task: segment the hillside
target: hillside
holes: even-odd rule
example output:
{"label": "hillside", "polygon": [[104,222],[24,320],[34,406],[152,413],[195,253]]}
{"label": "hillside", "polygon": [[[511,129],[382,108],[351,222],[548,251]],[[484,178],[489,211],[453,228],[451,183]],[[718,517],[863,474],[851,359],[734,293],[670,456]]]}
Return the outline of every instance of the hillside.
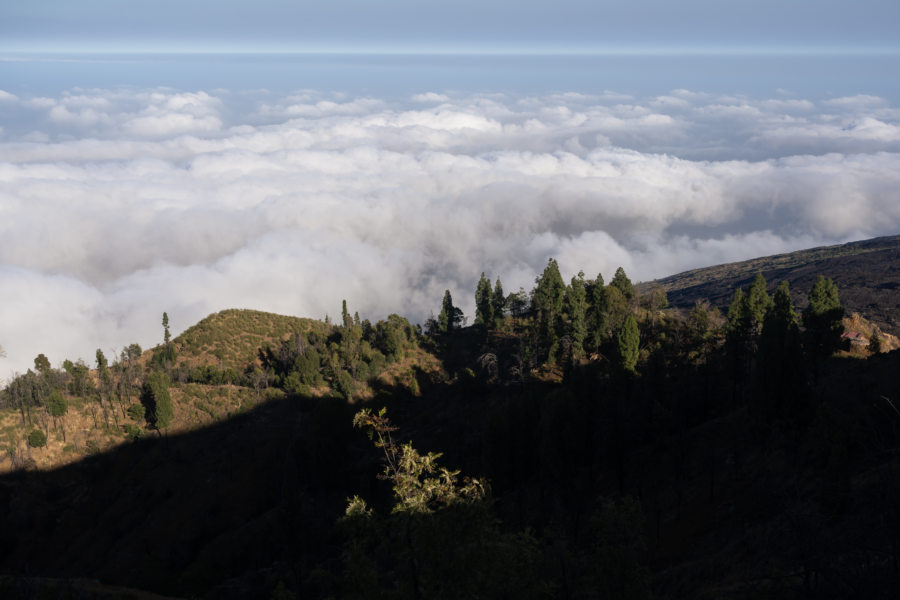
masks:
{"label": "hillside", "polygon": [[666,291],[670,305],[682,308],[690,308],[698,301],[706,300],[723,310],[727,309],[737,287],[747,288],[757,273],[761,272],[768,282],[770,293],[781,279],[789,282],[795,305],[802,308],[806,303],[806,295],[818,275],[822,274],[832,278],[839,288],[841,300],[848,313],[859,313],[894,335],[900,333],[900,236],[891,236],[758,258],[745,261],[692,270],[638,285],[639,290],[648,290],[654,285],[660,285]]}
{"label": "hillside", "polygon": [[[177,384],[169,388],[175,416],[166,431],[171,434],[193,431],[244,413],[267,402],[283,399],[286,391],[274,385],[274,373],[260,373],[261,352],[270,348],[276,349],[294,335],[319,337],[325,341],[334,330],[334,326],[316,320],[243,309],[229,309],[208,316],[172,340],[176,359],[165,368]],[[139,404],[139,381],[132,371],[115,371],[113,385],[101,386],[97,370],[85,371],[86,394],[77,393],[73,387],[66,394],[68,409],[64,417],[52,418],[41,409],[28,414],[32,426],[23,427],[24,414],[12,407],[0,408],[0,474],[21,468],[49,469],[72,463],[153,434],[144,427],[144,417],[136,417],[127,409]],[[419,379],[442,378],[440,360],[424,349],[411,347],[402,360],[380,365],[377,375],[370,381],[357,382],[352,393],[357,401],[374,398],[380,390],[417,388]],[[323,397],[335,393],[329,381],[321,380],[307,387],[306,393],[314,397]],[[46,445],[40,448],[30,448],[25,435],[35,426],[46,433]],[[136,362],[146,368],[151,368],[160,346],[144,352]],[[33,378],[25,378],[29,393],[44,394]],[[256,369],[256,378],[245,375],[248,369]]]}
{"label": "hillside", "polygon": [[[339,325],[242,309],[212,314],[170,342],[94,370],[74,363],[61,370],[43,365],[13,381],[0,398],[0,441],[5,451],[0,478],[0,597],[165,597],[216,598],[615,598],[626,600],[717,598],[893,598],[900,585],[900,455],[899,352],[840,338],[841,326],[874,340],[877,330],[862,314],[840,318],[823,308],[821,325],[800,331],[784,291],[740,308],[747,317],[729,329],[713,310],[658,309],[660,298],[635,292],[623,271],[603,287],[591,282],[565,284],[553,260],[536,280],[532,307],[479,316],[485,326],[456,326],[452,304],[423,330],[395,314],[373,324],[344,314]],[[881,257],[856,264],[858,281],[879,281],[887,294],[894,241],[874,240],[844,250],[829,248],[718,267],[727,281],[747,281],[764,266],[771,290],[781,272],[805,301],[803,282],[835,261]],[[674,276],[669,303],[684,307],[678,291],[734,287],[712,279],[715,269]],[[368,435],[352,425],[360,408],[391,417]],[[61,398],[67,410],[54,417]],[[769,307],[756,318],[753,306]]]}
{"label": "hillside", "polygon": [[276,346],[293,334],[315,331],[324,336],[329,328],[324,322],[312,319],[287,316],[247,309],[229,309],[210,315],[186,330],[173,340],[180,357],[192,365],[215,365],[222,369],[231,368],[240,372],[250,363],[258,363],[258,350],[267,346]]}

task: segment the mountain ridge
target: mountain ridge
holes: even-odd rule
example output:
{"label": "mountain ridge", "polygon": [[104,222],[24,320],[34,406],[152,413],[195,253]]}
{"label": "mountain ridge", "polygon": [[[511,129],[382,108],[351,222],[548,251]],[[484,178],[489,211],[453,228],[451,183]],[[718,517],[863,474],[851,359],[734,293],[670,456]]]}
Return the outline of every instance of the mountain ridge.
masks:
{"label": "mountain ridge", "polygon": [[848,313],[856,312],[877,323],[881,328],[897,335],[900,329],[900,235],[874,238],[829,246],[823,246],[690,270],[635,285],[640,292],[646,292],[658,285],[666,291],[670,306],[689,310],[696,302],[706,301],[722,310],[727,309],[737,287],[747,288],[757,273],[763,273],[771,293],[781,280],[788,280],[795,305],[799,308],[806,306],[806,296],[816,277],[821,274],[832,279],[838,287],[841,300]]}

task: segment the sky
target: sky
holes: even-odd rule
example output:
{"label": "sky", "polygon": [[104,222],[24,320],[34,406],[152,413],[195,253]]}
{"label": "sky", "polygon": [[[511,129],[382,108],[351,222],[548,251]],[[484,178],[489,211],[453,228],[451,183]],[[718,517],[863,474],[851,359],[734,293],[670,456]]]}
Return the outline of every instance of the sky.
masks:
{"label": "sky", "polygon": [[[162,340],[161,314],[167,311],[175,335],[215,310],[249,308],[315,318],[338,314],[342,301],[374,321],[396,311],[420,323],[439,310],[445,288],[471,317],[478,277],[500,278],[506,291],[529,290],[550,257],[557,258],[564,276],[610,277],[619,265],[635,280],[651,280],[688,269],[792,250],[898,233],[900,222],[900,55],[895,51],[897,10],[890,2],[471,2],[119,2],[34,0],[0,5],[0,289],[5,293],[0,308],[0,380],[30,368],[39,352],[58,365],[66,358],[91,360],[97,347],[112,357],[131,342],[149,348]],[[268,55],[275,51],[348,52],[348,55]],[[183,51],[261,54],[184,56]]]}
{"label": "sky", "polygon": [[149,2],[123,2],[119,0],[31,0],[4,2],[0,12],[0,49],[10,51],[453,51],[651,50],[655,48],[780,49],[897,49],[900,6],[893,0],[636,0],[392,0],[160,0]]}

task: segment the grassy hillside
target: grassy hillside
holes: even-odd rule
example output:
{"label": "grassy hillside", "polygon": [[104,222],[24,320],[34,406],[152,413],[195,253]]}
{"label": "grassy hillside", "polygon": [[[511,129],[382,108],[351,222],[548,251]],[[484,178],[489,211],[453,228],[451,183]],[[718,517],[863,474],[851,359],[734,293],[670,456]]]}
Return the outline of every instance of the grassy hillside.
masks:
{"label": "grassy hillside", "polygon": [[248,363],[258,362],[258,350],[267,346],[276,346],[293,334],[315,331],[325,336],[330,327],[320,320],[288,316],[248,309],[229,309],[210,315],[186,330],[174,339],[180,357],[192,365],[216,365],[221,369],[230,368],[241,372]]}

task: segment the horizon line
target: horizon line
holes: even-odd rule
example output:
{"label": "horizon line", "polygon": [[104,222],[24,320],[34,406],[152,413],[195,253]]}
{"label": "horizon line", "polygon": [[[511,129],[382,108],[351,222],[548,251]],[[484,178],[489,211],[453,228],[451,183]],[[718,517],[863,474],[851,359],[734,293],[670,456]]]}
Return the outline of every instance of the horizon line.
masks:
{"label": "horizon line", "polygon": [[610,56],[801,56],[825,56],[844,55],[871,56],[900,54],[900,46],[850,45],[829,45],[783,46],[765,45],[703,46],[674,44],[670,45],[642,45],[587,47],[583,46],[530,48],[516,47],[477,47],[469,48],[414,46],[354,46],[267,47],[174,47],[170,48],[149,46],[139,47],[77,47],[42,49],[16,48],[0,48],[0,61],[8,54],[18,58],[35,57],[40,58],[120,55],[133,56],[317,56],[514,56],[529,57],[552,56]]}

